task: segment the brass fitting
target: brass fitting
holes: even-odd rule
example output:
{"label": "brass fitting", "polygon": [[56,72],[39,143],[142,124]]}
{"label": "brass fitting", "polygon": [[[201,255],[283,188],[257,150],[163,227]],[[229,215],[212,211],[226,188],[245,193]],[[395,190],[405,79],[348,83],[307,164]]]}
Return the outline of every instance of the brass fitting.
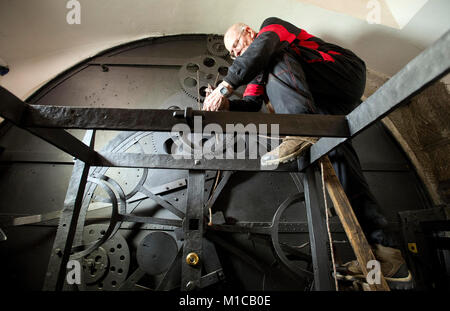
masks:
{"label": "brass fitting", "polygon": [[193,253],[189,253],[186,257],[186,262],[188,265],[195,266],[199,263],[199,257],[196,253],[192,252]]}

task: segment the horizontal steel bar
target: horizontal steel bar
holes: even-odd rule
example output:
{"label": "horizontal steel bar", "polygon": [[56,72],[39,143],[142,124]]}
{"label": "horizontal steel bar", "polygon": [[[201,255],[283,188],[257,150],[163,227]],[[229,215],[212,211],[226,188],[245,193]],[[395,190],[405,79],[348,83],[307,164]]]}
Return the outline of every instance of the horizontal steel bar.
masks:
{"label": "horizontal steel bar", "polygon": [[[381,119],[403,103],[405,103],[420,92],[449,72],[450,68],[450,31],[447,31],[441,38],[411,61],[399,72],[389,80],[364,102],[355,109],[346,117],[348,121],[351,137],[355,136],[375,122]],[[310,150],[310,162],[303,165],[300,169],[304,169],[308,165],[313,163],[348,139],[321,138]]]}
{"label": "horizontal steel bar", "polygon": [[[256,129],[259,133],[259,125],[267,125],[267,133],[270,134],[272,129],[270,125],[275,124],[279,126],[279,135],[342,137],[347,137],[349,133],[345,116],[335,115],[314,115],[270,114],[250,112],[220,112],[192,111],[192,115],[187,121],[183,116],[182,110],[136,109],[108,108],[93,108],[46,106],[29,106],[23,114],[21,125],[29,127],[87,129],[161,131],[171,131],[176,124],[186,124],[190,127],[192,132],[201,132],[206,125],[217,124],[226,132],[235,133],[245,133],[249,131],[246,126],[256,125]],[[201,126],[194,127],[193,118],[199,115],[202,119]],[[243,124],[242,129],[232,127],[229,131],[226,126],[235,124]],[[175,118],[174,113],[181,116]]]}
{"label": "horizontal steel bar", "polygon": [[[7,150],[0,154],[0,163],[33,163],[48,164],[69,165],[73,165],[74,163],[73,157],[63,152],[57,153],[14,151],[9,151]],[[406,172],[410,170],[410,167],[405,163],[365,162],[361,162],[362,171],[369,172]],[[151,191],[155,194],[159,194],[171,190],[165,190],[166,187],[171,186],[169,184],[156,187]],[[174,185],[178,185],[181,181],[182,186],[186,187],[186,179],[181,179],[178,181],[173,181]],[[142,195],[137,195],[141,200],[148,197]],[[207,177],[206,181],[215,177],[212,175]],[[213,205],[214,200],[211,200],[210,205]]]}
{"label": "horizontal steel bar", "polygon": [[175,66],[179,67],[182,66],[188,62],[188,59],[184,58],[171,58],[149,57],[122,57],[115,56],[111,57],[100,57],[96,58],[89,63],[89,65],[105,65],[128,66]]}
{"label": "horizontal steel bar", "polygon": [[[152,230],[173,231],[181,226],[181,223],[171,223],[170,225],[146,223],[147,219],[137,219],[137,222],[133,222],[130,217],[128,222],[124,222],[120,224],[120,229],[127,230],[132,230],[136,229],[136,223],[139,223],[139,230]],[[35,227],[58,227],[57,219],[52,219],[46,221],[37,223],[29,224],[25,224],[22,226]],[[86,218],[86,224],[109,223],[112,218],[104,216],[106,217],[90,217]],[[157,219],[156,222],[160,222]]]}
{"label": "horizontal steel bar", "polygon": [[61,214],[61,211],[55,211],[57,212],[52,212],[44,214],[32,215],[22,215],[18,216],[14,215],[1,215],[0,213],[0,225],[5,226],[20,226],[30,224],[34,224],[44,222],[50,220],[59,218]]}
{"label": "horizontal steel bar", "polygon": [[[246,233],[261,234],[270,235],[272,231],[272,222],[239,222],[234,225],[213,225],[208,227],[208,229],[216,231],[220,231],[234,233]],[[283,222],[279,223],[279,233],[308,233],[308,223],[304,221],[300,221],[298,222]],[[330,227],[332,232],[344,232],[342,226],[337,222],[331,222]]]}
{"label": "horizontal steel bar", "polygon": [[153,224],[161,225],[174,226],[180,227],[182,226],[182,222],[181,220],[171,219],[165,219],[152,217],[138,216],[133,215],[129,214],[120,214],[118,215],[118,219],[119,221],[128,222],[138,223]]}
{"label": "horizontal steel bar", "polygon": [[122,153],[106,153],[100,152],[100,157],[94,162],[93,166],[116,167],[141,168],[179,169],[206,170],[243,171],[297,172],[299,167],[295,161],[288,163],[279,165],[276,169],[260,165],[260,159],[214,159],[210,160],[202,159],[198,160],[190,159],[175,159],[172,155],[152,154]]}

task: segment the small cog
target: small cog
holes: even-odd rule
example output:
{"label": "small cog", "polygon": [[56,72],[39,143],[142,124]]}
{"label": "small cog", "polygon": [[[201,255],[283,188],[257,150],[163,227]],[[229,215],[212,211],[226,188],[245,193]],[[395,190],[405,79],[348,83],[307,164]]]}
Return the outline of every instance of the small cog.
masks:
{"label": "small cog", "polygon": [[227,56],[229,52],[227,51],[223,42],[223,36],[217,35],[208,35],[207,40],[207,49],[210,54],[216,56],[223,57]]}

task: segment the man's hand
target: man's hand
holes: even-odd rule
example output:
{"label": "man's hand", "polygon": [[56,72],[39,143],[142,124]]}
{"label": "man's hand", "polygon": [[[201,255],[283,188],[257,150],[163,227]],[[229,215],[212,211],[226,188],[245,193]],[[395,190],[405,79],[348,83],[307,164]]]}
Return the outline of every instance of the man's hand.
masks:
{"label": "man's hand", "polygon": [[207,95],[204,101],[203,108],[203,110],[208,111],[228,110],[229,108],[229,102],[227,98],[222,95],[219,91],[222,86],[223,86],[227,87],[231,92],[233,90],[229,84],[227,82],[223,81],[215,90],[212,90],[212,87],[208,86],[208,88],[206,91]]}

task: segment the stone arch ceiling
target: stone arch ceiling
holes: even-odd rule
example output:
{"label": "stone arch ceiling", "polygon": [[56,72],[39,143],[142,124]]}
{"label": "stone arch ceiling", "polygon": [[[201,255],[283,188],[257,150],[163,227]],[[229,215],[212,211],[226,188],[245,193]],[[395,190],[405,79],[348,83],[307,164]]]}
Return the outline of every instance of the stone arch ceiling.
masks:
{"label": "stone arch ceiling", "polygon": [[277,0],[233,0],[223,1],[192,0],[188,1],[178,0],[130,0],[126,3],[122,0],[81,0],[81,25],[68,25],[66,21],[66,0],[0,0],[0,57],[10,66],[10,74],[0,78],[0,84],[24,99],[59,73],[85,59],[113,46],[147,37],[187,33],[222,33],[234,22],[243,21],[256,29],[267,16],[277,16],[299,25],[315,35],[352,49],[365,60],[369,67],[391,76],[449,29],[450,0],[380,0],[382,16],[380,25],[370,25],[364,18],[369,0]]}

